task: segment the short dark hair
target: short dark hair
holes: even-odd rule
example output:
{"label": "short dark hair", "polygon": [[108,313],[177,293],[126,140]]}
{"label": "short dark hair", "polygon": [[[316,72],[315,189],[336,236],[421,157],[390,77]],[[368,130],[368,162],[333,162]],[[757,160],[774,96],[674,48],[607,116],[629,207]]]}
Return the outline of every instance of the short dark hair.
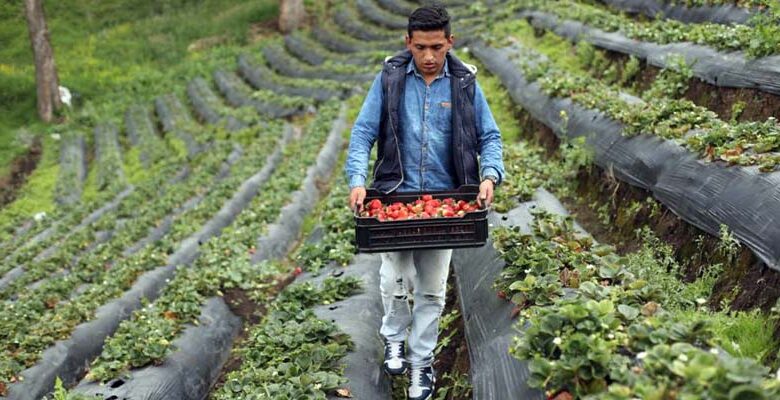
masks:
{"label": "short dark hair", "polygon": [[411,39],[413,31],[434,31],[443,30],[447,38],[451,33],[450,18],[446,9],[441,4],[434,4],[418,8],[410,15],[408,23],[408,34]]}

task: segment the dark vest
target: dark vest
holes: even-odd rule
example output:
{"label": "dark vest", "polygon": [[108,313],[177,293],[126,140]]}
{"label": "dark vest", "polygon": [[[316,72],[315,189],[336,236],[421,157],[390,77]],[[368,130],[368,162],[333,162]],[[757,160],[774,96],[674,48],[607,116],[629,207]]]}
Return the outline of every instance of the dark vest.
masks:
{"label": "dark vest", "polygon": [[[407,65],[412,62],[412,54],[407,49],[384,62],[381,81],[383,94],[383,100],[378,139],[378,156],[374,168],[373,188],[385,193],[389,193],[397,189],[403,181],[403,172],[399,147],[399,110],[401,101],[404,95]],[[448,53],[446,57],[450,74],[452,113],[452,154],[458,184],[479,184],[479,177],[477,153],[477,128],[474,110],[475,74],[456,57]]]}

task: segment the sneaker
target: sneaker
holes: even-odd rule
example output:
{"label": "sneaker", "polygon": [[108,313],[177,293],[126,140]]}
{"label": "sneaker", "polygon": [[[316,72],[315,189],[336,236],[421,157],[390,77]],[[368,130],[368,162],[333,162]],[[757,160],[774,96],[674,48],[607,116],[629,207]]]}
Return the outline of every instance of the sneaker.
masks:
{"label": "sneaker", "polygon": [[410,379],[411,382],[408,391],[408,400],[427,400],[432,399],[435,388],[435,375],[432,367],[428,366],[429,367],[415,368],[411,368]]}
{"label": "sneaker", "polygon": [[391,375],[400,375],[405,373],[407,369],[407,364],[405,358],[405,346],[404,342],[395,342],[387,341],[385,344],[385,351],[383,367],[386,372]]}

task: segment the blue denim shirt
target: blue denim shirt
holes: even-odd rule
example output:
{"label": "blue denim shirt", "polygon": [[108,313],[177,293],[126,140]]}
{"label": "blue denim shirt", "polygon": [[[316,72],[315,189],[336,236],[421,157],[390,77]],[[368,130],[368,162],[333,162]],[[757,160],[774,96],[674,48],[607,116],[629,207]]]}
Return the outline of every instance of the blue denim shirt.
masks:
{"label": "blue denim shirt", "polygon": [[[446,62],[439,76],[428,87],[412,60],[407,69],[404,97],[401,102],[399,128],[399,143],[404,179],[397,190],[422,192],[454,189],[458,185],[452,158],[451,137],[451,89],[449,69]],[[370,152],[379,135],[382,102],[381,71],[375,78],[352,129],[345,169],[350,188],[365,186]],[[480,86],[476,83],[474,103],[477,128],[481,176],[496,176],[501,183],[505,174],[502,159],[502,145],[500,133]]]}

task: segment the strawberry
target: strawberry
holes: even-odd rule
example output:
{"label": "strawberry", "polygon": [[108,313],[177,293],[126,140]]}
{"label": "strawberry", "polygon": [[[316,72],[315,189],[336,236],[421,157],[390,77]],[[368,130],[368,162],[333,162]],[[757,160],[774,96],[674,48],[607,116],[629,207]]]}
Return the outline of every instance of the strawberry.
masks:
{"label": "strawberry", "polygon": [[422,197],[422,201],[426,201],[425,202],[429,201],[433,199],[432,195],[423,195]]}
{"label": "strawberry", "polygon": [[298,276],[302,274],[302,272],[303,272],[301,267],[296,267],[293,271],[293,275],[296,276]]}
{"label": "strawberry", "polygon": [[369,202],[369,209],[371,209],[373,210],[382,208],[382,202],[378,199],[374,199]]}
{"label": "strawberry", "polygon": [[432,199],[425,202],[426,206],[439,207],[441,206],[441,202],[439,200],[435,199]]}

